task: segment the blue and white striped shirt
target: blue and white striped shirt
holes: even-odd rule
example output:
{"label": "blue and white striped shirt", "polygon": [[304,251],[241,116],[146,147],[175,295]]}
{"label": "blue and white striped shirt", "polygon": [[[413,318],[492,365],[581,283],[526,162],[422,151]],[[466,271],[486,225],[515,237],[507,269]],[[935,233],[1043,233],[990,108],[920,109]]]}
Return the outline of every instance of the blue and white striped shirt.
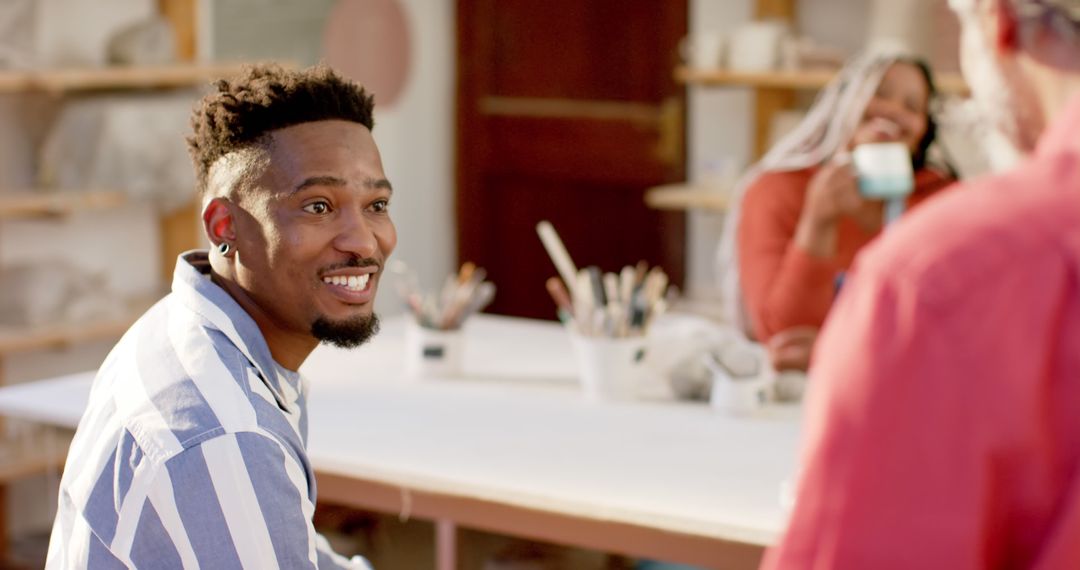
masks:
{"label": "blue and white striped shirt", "polygon": [[209,264],[206,252],[189,252],[178,259],[171,292],[136,322],[107,357],[95,379],[88,405],[70,449],[60,489],[59,508],[52,532],[47,569],[178,568],[369,568],[358,556],[350,561],[334,553],[312,525],[316,492],[313,470],[307,459],[306,382],[298,373],[286,370],[275,362],[255,322],[226,292],[208,279]]}

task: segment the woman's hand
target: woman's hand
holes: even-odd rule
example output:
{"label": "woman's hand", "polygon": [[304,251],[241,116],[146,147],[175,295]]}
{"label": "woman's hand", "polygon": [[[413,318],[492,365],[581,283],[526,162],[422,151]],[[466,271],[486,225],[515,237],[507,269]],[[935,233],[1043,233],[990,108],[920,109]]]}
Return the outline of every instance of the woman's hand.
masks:
{"label": "woman's hand", "polygon": [[799,370],[806,371],[809,366],[813,348],[818,334],[818,327],[801,326],[791,328],[780,332],[774,335],[767,341],[766,346],[772,364],[775,370],[779,371],[788,370]]}
{"label": "woman's hand", "polygon": [[801,221],[806,220],[810,225],[826,228],[835,226],[842,215],[854,215],[862,209],[866,202],[859,193],[856,176],[850,161],[850,155],[844,153],[822,166],[810,180],[806,195]]}
{"label": "woman's hand", "polygon": [[830,258],[836,254],[837,226],[841,217],[850,216],[867,231],[873,231],[881,226],[881,203],[864,199],[859,192],[857,180],[849,155],[845,153],[838,155],[819,169],[810,180],[795,236],[795,244],[812,256]]}

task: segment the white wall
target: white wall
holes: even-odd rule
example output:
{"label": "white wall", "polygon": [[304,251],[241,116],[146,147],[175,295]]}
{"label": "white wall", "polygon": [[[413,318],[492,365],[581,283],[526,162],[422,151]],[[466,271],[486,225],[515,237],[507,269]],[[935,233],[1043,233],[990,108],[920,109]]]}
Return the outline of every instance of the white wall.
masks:
{"label": "white wall", "polygon": [[[827,45],[843,50],[849,54],[853,54],[862,49],[867,38],[868,30],[866,24],[869,20],[874,1],[870,0],[797,0],[797,30]],[[884,0],[888,2],[902,3],[910,2],[914,0]]]}
{"label": "white wall", "polygon": [[[753,128],[753,101],[749,90],[740,88],[718,88],[694,86],[688,89],[687,136],[687,170],[690,180],[699,180],[706,164],[711,161],[733,160],[743,166],[751,159]],[[716,273],[715,258],[724,216],[699,212],[690,212],[688,216],[687,243],[687,293],[693,297],[706,299],[715,298],[719,277]],[[728,36],[740,26],[751,19],[753,14],[753,0],[689,0],[689,21],[690,33],[719,32]]]}
{"label": "white wall", "polygon": [[[450,272],[456,270],[456,230],[454,210],[454,111],[455,43],[454,2],[447,0],[403,0],[411,27],[411,36],[414,43],[412,73],[407,80],[404,92],[393,108],[376,111],[374,136],[379,146],[385,169],[395,189],[391,210],[400,241],[393,258],[404,261],[417,270],[424,286],[435,287]],[[376,306],[383,315],[399,312],[401,306],[391,276],[384,276]]]}

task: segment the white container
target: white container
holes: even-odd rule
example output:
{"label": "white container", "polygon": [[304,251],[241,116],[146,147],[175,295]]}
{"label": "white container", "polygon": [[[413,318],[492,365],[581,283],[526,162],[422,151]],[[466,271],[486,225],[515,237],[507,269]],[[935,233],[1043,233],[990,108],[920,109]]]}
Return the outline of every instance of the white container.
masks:
{"label": "white container", "polygon": [[414,321],[409,319],[406,330],[406,371],[409,376],[415,378],[444,377],[461,376],[465,341],[464,333],[461,329],[453,330],[440,330],[423,327]]}
{"label": "white container", "polygon": [[684,37],[679,46],[680,54],[684,63],[689,67],[695,69],[715,69],[720,67],[723,59],[724,45],[724,36],[718,32],[701,32]]}
{"label": "white container", "polygon": [[731,70],[749,72],[764,72],[776,69],[780,61],[781,47],[782,43],[789,32],[787,24],[777,20],[763,20],[748,23],[738,29],[733,36],[728,47],[727,65]]}
{"label": "white container", "polygon": [[592,401],[624,401],[636,399],[646,374],[644,363],[646,341],[644,337],[614,338],[585,336],[571,330],[571,340],[577,361],[579,374],[586,399]]}
{"label": "white container", "polygon": [[733,343],[723,348],[719,360],[710,354],[705,355],[705,362],[713,374],[713,381],[709,404],[716,410],[736,415],[752,414],[766,407],[774,398],[775,375],[763,348],[759,345]]}
{"label": "white container", "polygon": [[914,176],[910,151],[904,143],[897,142],[871,143],[856,146],[852,152],[852,162],[857,174],[859,190],[864,197],[875,199],[894,199],[906,197],[914,190]]}
{"label": "white container", "polygon": [[776,402],[792,403],[801,402],[805,393],[807,381],[807,373],[797,370],[785,370],[777,373],[775,377],[774,389]]}

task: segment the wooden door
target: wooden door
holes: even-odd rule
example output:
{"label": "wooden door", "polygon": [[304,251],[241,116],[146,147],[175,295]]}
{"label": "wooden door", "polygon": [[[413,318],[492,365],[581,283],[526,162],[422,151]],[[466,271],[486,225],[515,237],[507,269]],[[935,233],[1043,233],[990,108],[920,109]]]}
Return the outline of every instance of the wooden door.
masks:
{"label": "wooden door", "polygon": [[557,274],[534,231],[538,220],[551,220],[578,266],[596,265],[606,272],[643,260],[664,267],[675,283],[681,283],[684,270],[685,225],[682,213],[661,213],[646,207],[642,195],[651,186],[684,179],[683,90],[672,80],[679,40],[687,31],[686,0],[459,0],[457,6],[457,210],[459,259],[485,267],[498,287],[492,313],[552,319],[556,310],[543,285],[546,278]]}

